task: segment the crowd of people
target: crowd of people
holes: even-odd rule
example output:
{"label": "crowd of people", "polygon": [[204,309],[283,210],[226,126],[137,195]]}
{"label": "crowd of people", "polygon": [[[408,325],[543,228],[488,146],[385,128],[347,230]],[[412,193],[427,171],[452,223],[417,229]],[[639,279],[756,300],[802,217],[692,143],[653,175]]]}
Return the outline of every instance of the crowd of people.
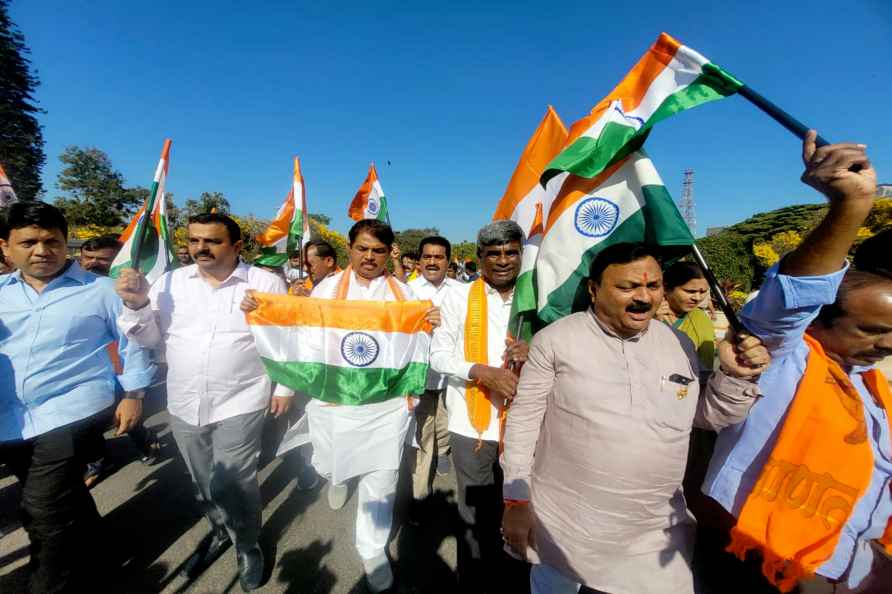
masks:
{"label": "crowd of people", "polygon": [[[454,472],[461,529],[456,572],[459,592],[651,594],[818,592],[892,593],[892,393],[875,364],[892,354],[892,230],[861,244],[851,265],[846,258],[873,203],[877,178],[861,144],[816,147],[812,133],[804,140],[804,181],[829,198],[827,215],[801,245],[769,270],[759,293],[741,312],[742,328],[717,341],[710,316],[699,308],[710,289],[702,270],[690,262],[665,263],[657,246],[617,242],[601,250],[590,263],[587,286],[591,306],[548,325],[526,342],[509,330],[525,237],[514,221],[492,221],[477,233],[477,267],[453,260],[450,241],[437,235],[422,239],[417,254],[402,254],[387,223],[364,219],[350,228],[348,263],[341,269],[331,244],[313,239],[282,268],[269,270],[243,261],[241,228],[225,214],[200,214],[189,219],[188,244],[176,252],[179,265],[151,285],[136,269],[105,279],[119,246],[114,238],[87,242],[77,260],[67,257],[67,221],[57,208],[41,202],[16,203],[7,209],[0,245],[13,270],[0,278],[0,460],[22,483],[21,517],[31,545],[30,593],[96,591],[92,547],[102,535],[102,522],[88,488],[102,474],[103,432],[112,421],[117,435],[129,434],[147,465],[158,460],[158,437],[142,425],[143,397],[153,383],[165,383],[170,429],[194,484],[197,502],[212,530],[184,565],[183,574],[196,577],[231,547],[236,555],[241,589],[250,592],[263,584],[264,551],[260,544],[262,502],[257,475],[264,419],[307,419],[311,444],[299,450],[298,489],[311,489],[325,479],[331,509],[346,505],[349,480],[358,482],[354,545],[371,592],[393,591],[395,582],[388,553],[401,463],[412,452],[410,521],[424,529],[435,475]],[[268,377],[244,314],[258,308],[255,292],[349,301],[431,301],[426,320],[433,327],[425,391],[353,406],[297,398],[294,390]]]}

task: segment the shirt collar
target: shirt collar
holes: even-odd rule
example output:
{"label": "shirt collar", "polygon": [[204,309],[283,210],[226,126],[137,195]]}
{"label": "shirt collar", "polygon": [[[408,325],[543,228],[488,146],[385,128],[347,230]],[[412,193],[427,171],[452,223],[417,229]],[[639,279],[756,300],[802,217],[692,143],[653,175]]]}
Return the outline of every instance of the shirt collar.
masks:
{"label": "shirt collar", "polygon": [[[230,275],[225,280],[220,283],[221,285],[226,283],[233,278],[246,282],[248,281],[248,275],[250,266],[240,259],[236,267]],[[195,262],[186,267],[187,269],[186,274],[191,278],[201,277],[198,266]]]}
{"label": "shirt collar", "polygon": [[[68,260],[69,264],[64,272],[53,280],[50,284],[57,284],[62,279],[68,279],[79,284],[86,284],[94,274],[84,270],[76,260]],[[12,273],[8,274],[4,284],[12,284],[24,282],[22,278],[22,271],[18,269]]]}

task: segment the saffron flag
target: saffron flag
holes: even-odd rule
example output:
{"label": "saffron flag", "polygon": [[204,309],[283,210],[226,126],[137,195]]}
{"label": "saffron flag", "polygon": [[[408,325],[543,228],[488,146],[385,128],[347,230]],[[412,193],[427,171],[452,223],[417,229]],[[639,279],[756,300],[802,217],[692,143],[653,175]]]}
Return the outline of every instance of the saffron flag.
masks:
{"label": "saffron flag", "polygon": [[0,208],[4,208],[9,206],[18,200],[10,182],[1,164],[0,167]]}
{"label": "saffron flag", "polygon": [[432,305],[430,301],[368,301],[323,299],[254,293],[259,307],[247,315],[256,346],[271,380],[326,402],[343,405],[359,405],[384,401],[394,397],[424,393],[429,364],[430,328],[424,317]]}
{"label": "saffron flag", "polygon": [[[168,138],[164,143],[147,202],[135,215],[119,239],[123,246],[113,262],[110,271],[110,276],[117,278],[123,268],[135,268],[136,250],[137,241],[141,238],[143,243],[139,258],[138,268],[150,284],[155,282],[165,272],[174,266],[175,259],[166,212],[166,200],[165,187],[168,174],[169,156],[171,142]],[[146,216],[147,211],[151,216]]]}
{"label": "saffron flag", "polygon": [[356,221],[367,219],[376,219],[390,224],[389,213],[386,198],[379,180],[375,166],[371,164],[366,178],[354,197],[348,210],[349,217]]}
{"label": "saffron flag", "polygon": [[299,245],[302,249],[310,240],[309,216],[307,211],[306,190],[300,166],[299,158],[295,157],[294,164],[292,185],[284,202],[281,206],[275,218],[263,233],[257,236],[257,241],[261,248],[260,255],[256,258],[255,262],[262,265],[271,266],[282,266],[291,254],[297,250]]}

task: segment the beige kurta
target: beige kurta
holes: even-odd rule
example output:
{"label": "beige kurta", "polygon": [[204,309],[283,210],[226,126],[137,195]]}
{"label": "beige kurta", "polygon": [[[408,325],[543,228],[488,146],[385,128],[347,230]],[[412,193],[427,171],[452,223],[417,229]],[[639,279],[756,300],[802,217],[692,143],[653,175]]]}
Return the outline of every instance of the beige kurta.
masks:
{"label": "beige kurta", "polygon": [[[689,563],[693,541],[692,519],[686,509],[681,487],[692,425],[716,430],[744,419],[759,391],[754,384],[715,373],[699,399],[697,355],[689,338],[666,325],[652,321],[646,331],[624,340],[609,332],[590,311],[577,313],[555,322],[534,337],[528,359],[522,370],[518,392],[508,415],[503,462],[506,498],[530,499],[536,522],[536,546],[542,561],[584,585],[613,594],[688,594],[694,591]],[[690,380],[687,386],[679,378]]]}

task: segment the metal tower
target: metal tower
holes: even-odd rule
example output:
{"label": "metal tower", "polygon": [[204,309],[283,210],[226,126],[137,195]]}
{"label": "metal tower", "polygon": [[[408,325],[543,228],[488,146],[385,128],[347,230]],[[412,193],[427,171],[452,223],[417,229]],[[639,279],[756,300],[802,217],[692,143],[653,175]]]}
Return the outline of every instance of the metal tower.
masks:
{"label": "metal tower", "polygon": [[692,234],[696,236],[696,209],[693,190],[694,180],[693,181],[694,171],[689,169],[684,172],[683,191],[679,206],[683,219],[687,224]]}

